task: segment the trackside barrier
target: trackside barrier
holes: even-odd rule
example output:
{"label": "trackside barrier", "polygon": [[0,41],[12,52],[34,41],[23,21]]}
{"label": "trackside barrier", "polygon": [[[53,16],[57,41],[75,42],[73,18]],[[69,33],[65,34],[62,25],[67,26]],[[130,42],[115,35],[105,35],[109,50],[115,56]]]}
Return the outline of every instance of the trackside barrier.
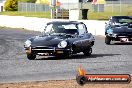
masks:
{"label": "trackside barrier", "polygon": [[[16,16],[12,16],[0,15],[0,26],[4,27],[19,28],[23,28],[29,30],[38,31],[42,32],[47,22],[56,21],[68,21],[70,20],[58,19],[52,19],[40,18],[32,17]],[[107,21],[90,20],[75,20],[73,21],[78,21],[83,22],[85,23],[88,29],[88,32],[93,34],[94,35],[104,35],[105,26],[105,22]]]}

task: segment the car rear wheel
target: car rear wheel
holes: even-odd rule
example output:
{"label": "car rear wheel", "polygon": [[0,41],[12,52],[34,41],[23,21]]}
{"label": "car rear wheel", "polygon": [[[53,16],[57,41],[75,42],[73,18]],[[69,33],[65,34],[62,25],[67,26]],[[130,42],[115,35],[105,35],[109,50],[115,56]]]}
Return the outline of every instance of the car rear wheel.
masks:
{"label": "car rear wheel", "polygon": [[107,36],[105,38],[105,42],[108,46],[110,44],[111,40],[111,38]]}
{"label": "car rear wheel", "polygon": [[89,49],[85,49],[83,52],[85,56],[90,56],[92,53],[92,48],[87,48]]}
{"label": "car rear wheel", "polygon": [[30,60],[35,60],[36,56],[36,55],[29,54],[28,56],[27,54],[27,58]]}

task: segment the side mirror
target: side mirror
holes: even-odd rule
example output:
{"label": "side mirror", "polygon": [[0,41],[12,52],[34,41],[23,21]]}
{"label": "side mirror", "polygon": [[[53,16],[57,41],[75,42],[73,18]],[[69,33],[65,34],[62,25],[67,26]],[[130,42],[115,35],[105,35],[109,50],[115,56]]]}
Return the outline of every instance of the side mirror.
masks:
{"label": "side mirror", "polygon": [[88,33],[88,31],[87,31],[83,33]]}

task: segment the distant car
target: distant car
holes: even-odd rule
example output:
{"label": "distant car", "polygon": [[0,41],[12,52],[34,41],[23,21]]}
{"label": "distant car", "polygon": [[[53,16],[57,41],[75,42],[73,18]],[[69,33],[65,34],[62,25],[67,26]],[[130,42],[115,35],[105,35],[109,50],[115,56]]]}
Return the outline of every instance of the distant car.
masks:
{"label": "distant car", "polygon": [[85,24],[81,22],[71,21],[65,22],[57,21],[53,21],[55,22],[51,22],[47,23],[47,24],[42,35],[38,36],[35,36],[31,38],[27,39],[24,46],[26,51],[27,57],[30,60],[34,60],[36,57],[36,55],[42,56],[57,57],[68,57],[73,54],[76,54],[83,51],[84,55],[90,56],[92,52],[92,47],[94,44],[95,40],[92,34],[90,33],[88,33],[87,28]]}
{"label": "distant car", "polygon": [[106,23],[105,30],[105,42],[106,44],[110,44],[112,40],[113,41],[128,42],[132,41],[132,17],[130,16],[112,16],[109,20],[109,21],[110,22]]}

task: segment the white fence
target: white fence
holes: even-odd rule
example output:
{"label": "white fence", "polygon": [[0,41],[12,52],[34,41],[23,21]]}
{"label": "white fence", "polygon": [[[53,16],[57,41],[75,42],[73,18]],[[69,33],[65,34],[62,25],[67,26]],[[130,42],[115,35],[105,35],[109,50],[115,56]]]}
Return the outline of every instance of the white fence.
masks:
{"label": "white fence", "polygon": [[49,5],[43,4],[27,3],[18,3],[18,11],[23,12],[49,12],[51,8]]}
{"label": "white fence", "polygon": [[[58,21],[56,20],[61,21],[68,21],[70,20],[54,19],[39,18],[31,17],[15,16],[8,16],[0,15],[0,26],[6,27],[17,28],[23,28],[29,30],[39,31],[42,32],[46,23],[49,22],[54,21]],[[105,21],[89,20],[76,20],[79,21],[84,22],[86,25],[88,29],[88,31],[94,35],[104,35],[105,25]]]}

